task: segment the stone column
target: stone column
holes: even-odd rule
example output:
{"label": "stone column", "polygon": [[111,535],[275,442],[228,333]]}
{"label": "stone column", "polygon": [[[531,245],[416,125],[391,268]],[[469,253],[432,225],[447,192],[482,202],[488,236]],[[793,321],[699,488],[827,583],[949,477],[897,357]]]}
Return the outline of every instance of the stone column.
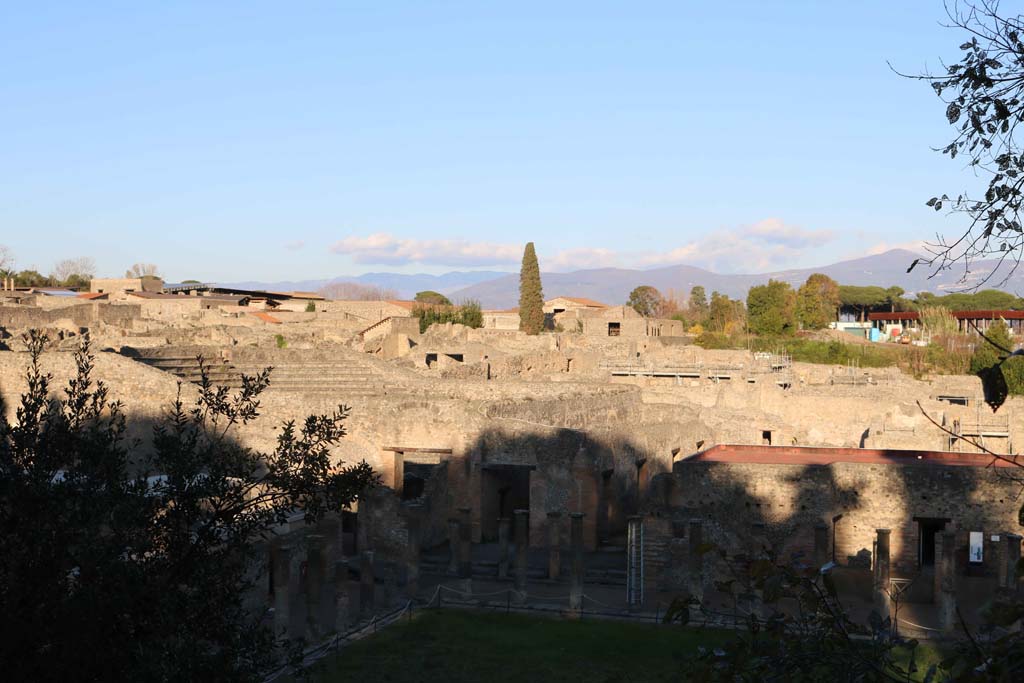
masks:
{"label": "stone column", "polygon": [[1000,569],[1000,576],[1003,578],[1002,587],[1013,592],[1018,590],[1017,568],[1021,555],[1021,536],[1013,533],[1006,533],[1004,536],[1004,560],[1003,565]]}
{"label": "stone column", "polygon": [[508,577],[509,559],[509,540],[511,529],[511,520],[505,516],[498,519],[498,546],[499,550],[498,569],[499,578],[504,579]]}
{"label": "stone column", "polygon": [[335,630],[342,633],[349,624],[351,610],[349,590],[349,568],[347,559],[339,559],[335,565],[334,581],[335,593]]}
{"label": "stone column", "polygon": [[645,576],[644,571],[643,515],[630,515],[627,520],[627,604],[632,607],[641,605],[643,601]]}
{"label": "stone column", "polygon": [[523,600],[523,594],[526,590],[527,580],[528,554],[528,510],[522,509],[514,510],[515,528],[516,558],[515,567],[516,565],[515,587],[519,594],[516,599]]}
{"label": "stone column", "polygon": [[560,573],[561,517],[561,512],[547,512],[548,524],[548,547],[549,551],[548,564],[548,577],[553,580],[558,580]]}
{"label": "stone column", "polygon": [[883,620],[890,616],[890,539],[891,529],[876,529],[876,543],[873,574],[873,604]]}
{"label": "stone column", "polygon": [[273,584],[274,594],[274,631],[277,638],[286,639],[290,637],[290,610],[291,546],[281,542],[273,544],[272,551],[274,574]]}
{"label": "stone column", "polygon": [[406,520],[408,535],[406,553],[406,594],[411,600],[417,596],[419,589],[421,528],[420,518],[417,510],[412,510]]}
{"label": "stone column", "polygon": [[449,545],[450,551],[448,569],[448,574],[455,575],[458,573],[458,558],[459,536],[459,522],[457,518],[450,518],[448,522],[449,530]]}
{"label": "stone column", "polygon": [[322,600],[323,594],[325,570],[324,537],[318,534],[308,534],[307,539],[307,567],[305,579],[307,632],[310,640],[314,641],[327,631],[320,622]]}
{"label": "stone column", "polygon": [[361,559],[360,576],[360,610],[364,615],[368,615],[374,611],[375,604],[374,551],[367,550],[362,553]]}
{"label": "stone column", "polygon": [[951,633],[955,630],[956,620],[956,572],[955,549],[955,533],[951,531],[945,531],[936,536],[936,599],[940,628],[946,633]]}
{"label": "stone column", "polygon": [[831,560],[829,528],[826,524],[817,524],[814,529],[814,538],[813,561],[815,567],[819,569]]}
{"label": "stone column", "polygon": [[569,608],[571,613],[577,614],[581,611],[583,595],[584,562],[583,557],[583,523],[584,513],[575,512],[570,514],[571,520],[571,567],[569,601]]}
{"label": "stone column", "polygon": [[393,481],[393,489],[401,500],[404,487],[404,453],[400,451],[394,451]]}
{"label": "stone column", "polygon": [[703,600],[704,594],[704,554],[700,551],[703,544],[703,534],[702,521],[698,519],[690,519],[687,532],[688,540],[687,568],[689,576],[689,583],[691,594],[699,600]]}
{"label": "stone column", "polygon": [[471,508],[463,507],[459,509],[459,531],[458,554],[458,573],[460,578],[467,579],[471,578],[472,570],[471,543]]}

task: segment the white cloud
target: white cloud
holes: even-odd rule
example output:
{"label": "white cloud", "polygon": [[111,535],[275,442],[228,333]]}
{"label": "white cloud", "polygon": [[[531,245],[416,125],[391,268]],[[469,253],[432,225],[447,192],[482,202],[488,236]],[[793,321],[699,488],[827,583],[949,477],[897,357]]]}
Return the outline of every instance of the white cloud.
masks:
{"label": "white cloud", "polygon": [[723,273],[754,273],[789,268],[806,256],[806,250],[822,246],[835,239],[835,234],[829,230],[809,230],[785,224],[779,219],[770,218],[731,230],[718,230],[707,233],[699,238],[665,252],[638,254],[635,261],[637,265],[649,267],[684,263]]}
{"label": "white cloud", "polygon": [[779,218],[768,218],[740,230],[741,235],[770,244],[776,244],[796,248],[815,247],[824,245],[837,238],[832,230],[809,230],[783,223]]}
{"label": "white cloud", "polygon": [[613,267],[620,264],[620,254],[610,249],[598,248],[575,248],[559,251],[552,257],[540,257],[539,261],[544,270],[553,271],[570,271],[579,269]]}
{"label": "white cloud", "polygon": [[371,264],[403,265],[413,263],[436,265],[467,266],[507,265],[521,262],[524,246],[486,242],[471,242],[459,239],[426,240],[398,238],[386,233],[376,233],[365,237],[348,237],[335,243],[330,249],[334,253],[350,255],[356,263]]}
{"label": "white cloud", "polygon": [[877,255],[895,249],[905,249],[925,256],[928,252],[925,241],[916,240],[907,242],[895,243],[883,241],[877,243],[868,248],[864,253],[858,254],[858,256],[864,256]]}

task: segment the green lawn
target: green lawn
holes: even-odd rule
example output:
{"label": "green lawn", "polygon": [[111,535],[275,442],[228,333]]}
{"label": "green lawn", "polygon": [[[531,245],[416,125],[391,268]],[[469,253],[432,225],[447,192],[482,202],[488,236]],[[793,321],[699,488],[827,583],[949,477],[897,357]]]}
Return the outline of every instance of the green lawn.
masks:
{"label": "green lawn", "polygon": [[428,681],[497,683],[505,681],[626,682],[679,680],[678,658],[694,651],[699,644],[712,645],[729,637],[728,632],[599,620],[570,621],[552,618],[447,610],[419,614],[411,623],[394,626],[344,649],[334,658],[328,658],[313,678],[324,683],[343,681],[367,681],[371,683]]}
{"label": "green lawn", "polygon": [[[451,609],[421,612],[409,623],[392,626],[323,660],[311,676],[318,683],[349,681],[379,683],[433,681],[498,683],[508,681],[611,682],[680,681],[680,659],[689,656],[700,645],[712,647],[735,635],[731,632],[591,619],[576,621],[516,614],[486,613]],[[941,658],[935,648],[922,643],[917,654],[918,671],[915,680],[921,680],[929,664]],[[907,664],[910,653],[897,651],[897,659]]]}

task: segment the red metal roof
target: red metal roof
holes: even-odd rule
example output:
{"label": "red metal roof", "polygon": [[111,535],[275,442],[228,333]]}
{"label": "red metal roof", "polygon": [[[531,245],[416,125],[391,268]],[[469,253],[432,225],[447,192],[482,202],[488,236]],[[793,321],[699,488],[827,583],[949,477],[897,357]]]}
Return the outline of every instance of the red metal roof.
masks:
{"label": "red metal roof", "polygon": [[[1015,465],[994,458],[987,454],[937,451],[880,449],[746,445],[720,444],[677,462],[681,463],[702,462],[805,465],[828,465],[836,463],[907,465],[935,465],[985,467],[991,465],[997,467],[1014,467]],[[1024,456],[1005,456],[1014,459],[1020,458],[1020,462],[1024,465]]]}
{"label": "red metal roof", "polygon": [[[952,316],[961,320],[973,320],[1024,319],[1024,311],[1010,310],[964,310],[960,311],[950,311]],[[891,321],[918,320],[920,316],[919,312],[911,311],[902,312],[868,313],[868,321]]]}

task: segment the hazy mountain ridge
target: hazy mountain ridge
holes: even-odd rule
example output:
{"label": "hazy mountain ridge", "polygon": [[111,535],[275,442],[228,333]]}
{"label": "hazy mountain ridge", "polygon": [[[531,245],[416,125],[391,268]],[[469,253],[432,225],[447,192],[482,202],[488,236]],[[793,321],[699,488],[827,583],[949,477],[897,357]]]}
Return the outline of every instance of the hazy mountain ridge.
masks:
{"label": "hazy mountain ridge", "polygon": [[[719,274],[691,265],[676,265],[647,270],[607,268],[561,273],[541,273],[545,299],[560,295],[590,298],[610,304],[624,304],[632,288],[642,285],[651,285],[664,292],[673,289],[683,296],[695,285],[703,285],[710,297],[711,291],[719,291],[735,298],[745,298],[750,287],[773,279],[785,281],[796,287],[803,283],[811,273],[825,273],[843,285],[860,285],[899,286],[909,293],[928,291],[940,294],[977,286],[995,265],[995,261],[977,262],[965,281],[963,269],[945,271],[932,277],[927,267],[919,264],[910,274],[905,271],[920,255],[904,249],[895,249],[880,254],[857,258],[817,267],[792,269],[759,274]],[[450,296],[455,299],[477,299],[484,308],[509,308],[518,304],[518,274],[512,274],[489,281],[481,282],[453,292]],[[1015,293],[1024,292],[1024,271],[1016,273],[998,288]],[[984,286],[995,289],[1007,271],[1001,269],[998,276]]]}
{"label": "hazy mountain ridge", "polygon": [[[818,267],[791,269],[758,274],[720,274],[695,266],[682,264],[646,270],[618,268],[605,268],[542,274],[543,291],[546,299],[561,295],[585,297],[611,304],[624,304],[632,288],[642,285],[651,285],[662,291],[674,290],[682,297],[695,285],[703,285],[710,297],[711,291],[719,291],[735,298],[744,298],[749,288],[772,279],[783,280],[797,288],[811,273],[825,273],[842,284],[857,285],[899,286],[909,293],[928,291],[940,294],[978,286],[994,266],[996,261],[977,262],[966,277],[962,267],[933,276],[926,266],[920,265],[909,274],[905,271],[920,254],[896,248],[880,254],[856,258]],[[441,292],[455,301],[475,299],[485,308],[511,308],[518,304],[519,274],[496,271],[456,271],[440,275],[375,272],[353,277],[339,277],[331,279],[266,282],[252,281],[220,284],[233,287],[277,291],[315,291],[332,282],[352,282],[396,290],[401,298],[411,299],[417,291],[430,290]],[[1024,294],[1024,271],[1015,274],[1005,283],[999,284],[1008,271],[1000,269],[1000,274],[984,286]]]}
{"label": "hazy mountain ridge", "polygon": [[383,272],[375,272],[353,277],[340,277],[325,279],[267,282],[249,281],[217,284],[231,287],[269,291],[316,291],[329,284],[346,282],[397,290],[399,298],[412,299],[418,291],[432,290],[444,294],[507,275],[501,271],[455,271],[440,275],[420,274],[402,274]]}

